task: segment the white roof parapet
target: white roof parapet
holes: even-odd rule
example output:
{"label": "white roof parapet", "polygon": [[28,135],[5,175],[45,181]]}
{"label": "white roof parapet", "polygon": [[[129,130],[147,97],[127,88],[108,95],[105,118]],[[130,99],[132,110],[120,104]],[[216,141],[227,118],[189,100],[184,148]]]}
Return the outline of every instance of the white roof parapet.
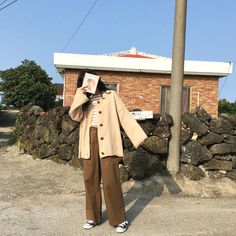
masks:
{"label": "white roof parapet", "polygon": [[[59,72],[66,68],[75,69],[83,69],[104,70],[113,71],[134,72],[157,73],[170,74],[172,62],[171,58],[163,58],[161,57],[152,59],[146,58],[135,58],[114,56],[96,55],[79,54],[61,53],[54,53],[54,64]],[[227,76],[232,73],[233,69],[233,64],[230,62],[220,62],[198,61],[193,61],[185,60],[185,75],[206,75],[222,77]]]}

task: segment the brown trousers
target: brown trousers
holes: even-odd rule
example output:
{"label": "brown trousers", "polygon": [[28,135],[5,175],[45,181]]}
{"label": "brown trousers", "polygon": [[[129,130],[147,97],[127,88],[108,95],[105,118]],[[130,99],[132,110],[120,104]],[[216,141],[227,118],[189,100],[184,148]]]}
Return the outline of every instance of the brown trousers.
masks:
{"label": "brown trousers", "polygon": [[124,202],[120,180],[119,166],[118,162],[122,159],[116,156],[109,156],[102,158],[99,157],[99,151],[97,129],[96,127],[90,127],[90,159],[83,159],[83,164],[84,180],[86,196],[86,215],[87,219],[92,219],[96,224],[101,221],[102,213],[102,198],[100,184],[102,179],[103,190],[108,217],[110,225],[115,226],[121,223],[126,219]]}

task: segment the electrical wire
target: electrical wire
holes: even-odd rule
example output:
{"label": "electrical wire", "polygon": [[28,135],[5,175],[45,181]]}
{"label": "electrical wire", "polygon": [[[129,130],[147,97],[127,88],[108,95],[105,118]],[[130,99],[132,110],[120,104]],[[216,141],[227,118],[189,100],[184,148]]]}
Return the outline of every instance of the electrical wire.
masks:
{"label": "electrical wire", "polygon": [[76,28],[74,32],[66,44],[61,50],[62,53],[69,45],[73,39],[76,35],[79,30],[83,24],[94,8],[98,1],[99,0],[95,0],[94,2],[85,16],[81,22]]}
{"label": "electrical wire", "polygon": [[219,96],[220,96],[221,93],[228,79],[230,70],[232,65],[232,62],[228,62],[230,63],[228,71],[227,76],[224,81],[220,89],[218,97]]}
{"label": "electrical wire", "polygon": [[[69,45],[78,32],[81,27],[87,18],[89,16],[96,5],[98,1],[99,0],[95,0],[91,7],[89,9],[87,13],[83,19],[80,23],[76,28],[74,32],[68,41],[65,45],[60,51],[60,52],[64,52],[65,50]],[[53,62],[51,62],[47,67],[46,65],[46,69],[49,68],[52,64],[53,66]]]}
{"label": "electrical wire", "polygon": [[4,1],[0,3],[0,6],[4,4],[4,3],[8,1],[9,0],[4,0]]}
{"label": "electrical wire", "polygon": [[[5,6],[1,8],[0,7],[0,11],[1,11],[11,5],[18,1],[19,0],[15,0],[11,2]],[[3,1],[2,4],[4,3]]]}

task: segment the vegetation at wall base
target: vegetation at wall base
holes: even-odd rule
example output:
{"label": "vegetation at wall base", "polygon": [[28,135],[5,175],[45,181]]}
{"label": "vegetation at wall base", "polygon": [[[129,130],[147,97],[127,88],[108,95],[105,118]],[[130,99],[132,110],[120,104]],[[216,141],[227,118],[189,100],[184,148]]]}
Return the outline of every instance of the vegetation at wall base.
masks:
{"label": "vegetation at wall base", "polygon": [[9,141],[8,142],[9,145],[11,145],[15,144],[20,137],[23,133],[22,129],[21,128],[21,116],[18,114],[16,118],[15,124],[11,133],[11,136]]}

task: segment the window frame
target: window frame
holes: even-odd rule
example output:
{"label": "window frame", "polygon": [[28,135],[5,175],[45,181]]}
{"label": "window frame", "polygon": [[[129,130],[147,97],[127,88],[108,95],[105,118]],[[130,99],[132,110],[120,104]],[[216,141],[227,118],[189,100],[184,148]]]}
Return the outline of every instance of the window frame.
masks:
{"label": "window frame", "polygon": [[105,85],[110,84],[115,84],[117,86],[116,89],[117,94],[119,94],[120,86],[121,85],[117,82],[111,81],[113,82],[104,82]]}
{"label": "window frame", "polygon": [[[160,97],[159,102],[160,100],[159,105],[159,111],[161,115],[163,112],[167,112],[168,113],[169,111],[164,110],[163,105],[163,96],[169,96],[167,95],[163,95],[163,92],[164,88],[169,88],[169,92],[170,91],[170,87],[172,86],[169,85],[160,85],[160,94],[159,99]],[[191,109],[192,93],[192,87],[190,86],[183,86],[184,89],[187,89],[188,103],[188,107],[187,111],[190,111]],[[182,114],[184,113],[182,107]],[[183,104],[183,99],[182,101],[182,106]],[[165,106],[167,106],[166,104]]]}

